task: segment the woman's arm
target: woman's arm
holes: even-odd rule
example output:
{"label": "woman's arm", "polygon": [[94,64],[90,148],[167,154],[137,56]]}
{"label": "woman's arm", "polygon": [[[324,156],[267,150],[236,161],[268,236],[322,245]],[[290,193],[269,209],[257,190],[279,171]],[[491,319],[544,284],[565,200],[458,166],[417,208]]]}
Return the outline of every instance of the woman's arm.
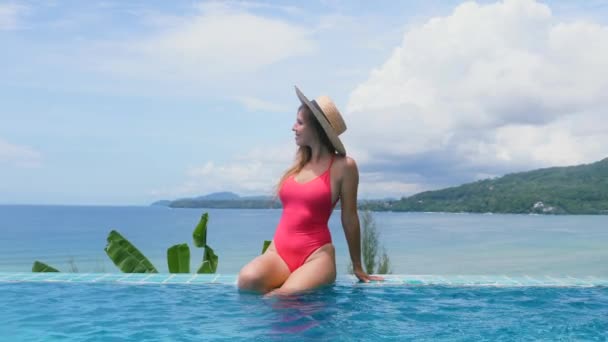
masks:
{"label": "woman's arm", "polygon": [[354,273],[360,281],[368,282],[370,280],[383,280],[383,278],[375,276],[370,276],[363,271],[361,259],[360,225],[357,210],[357,195],[359,180],[359,176],[357,166],[355,162],[352,158],[346,157],[341,188],[342,223],[349,249],[350,256],[352,261]]}

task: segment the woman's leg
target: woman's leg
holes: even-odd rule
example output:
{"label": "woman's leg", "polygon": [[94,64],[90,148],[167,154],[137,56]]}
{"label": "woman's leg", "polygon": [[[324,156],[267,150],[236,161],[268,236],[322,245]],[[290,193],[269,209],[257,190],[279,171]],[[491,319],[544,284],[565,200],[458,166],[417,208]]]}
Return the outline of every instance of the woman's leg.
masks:
{"label": "woman's leg", "polygon": [[334,283],[336,278],[335,249],[331,242],[320,248],[310,255],[304,264],[293,272],[281,286],[270,294],[288,295],[306,291],[325,285]]}
{"label": "woman's leg", "polygon": [[273,242],[267,249],[265,253],[259,256],[254,259],[241,269],[238,276],[238,289],[246,291],[252,291],[265,293],[282,285],[290,274],[289,268],[278,254]]}

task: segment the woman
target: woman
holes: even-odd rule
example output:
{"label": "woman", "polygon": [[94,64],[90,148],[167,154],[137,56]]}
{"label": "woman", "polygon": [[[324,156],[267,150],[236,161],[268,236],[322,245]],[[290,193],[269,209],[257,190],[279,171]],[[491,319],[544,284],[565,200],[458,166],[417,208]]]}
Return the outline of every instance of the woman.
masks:
{"label": "woman", "polygon": [[310,102],[296,86],[296,93],[302,103],[298,110],[296,122],[292,129],[295,133],[295,141],[299,147],[295,164],[284,174],[279,183],[278,193],[283,205],[283,212],[272,242],[264,254],[255,258],[240,271],[238,278],[238,289],[275,294],[292,294],[301,292],[334,282],[336,277],[335,251],[327,223],[337,200],[341,202],[341,220],[349,248],[354,273],[360,281],[381,280],[383,278],[366,274],[362,269],[360,246],[360,228],[357,210],[358,171],[355,161],[346,155],[345,149],[338,136],[347,129],[340,113],[329,97],[322,96]]}

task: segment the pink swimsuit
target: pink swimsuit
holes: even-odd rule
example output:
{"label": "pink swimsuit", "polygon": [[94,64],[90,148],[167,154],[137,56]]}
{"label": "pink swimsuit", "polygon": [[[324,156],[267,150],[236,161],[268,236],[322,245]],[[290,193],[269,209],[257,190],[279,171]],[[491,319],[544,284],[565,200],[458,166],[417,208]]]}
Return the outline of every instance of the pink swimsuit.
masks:
{"label": "pink swimsuit", "polygon": [[332,155],[332,159],[328,168],[323,174],[305,183],[296,182],[293,175],[287,178],[279,191],[279,196],[283,205],[283,212],[275,233],[274,242],[277,252],[292,272],[301,266],[311,254],[324,245],[332,242],[328,225],[328,221],[335,205],[332,201],[330,170],[334,160]]}

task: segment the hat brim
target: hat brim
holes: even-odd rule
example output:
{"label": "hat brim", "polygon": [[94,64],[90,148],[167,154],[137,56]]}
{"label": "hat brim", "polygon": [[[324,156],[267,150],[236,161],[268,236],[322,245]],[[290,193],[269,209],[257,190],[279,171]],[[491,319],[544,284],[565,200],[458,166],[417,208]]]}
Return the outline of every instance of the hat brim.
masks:
{"label": "hat brim", "polygon": [[333,129],[330,124],[324,113],[317,108],[300,90],[296,85],[295,87],[296,93],[301,102],[307,106],[315,116],[317,120],[321,125],[327,136],[334,147],[340,154],[345,155],[346,153],[345,148],[338,136]]}

